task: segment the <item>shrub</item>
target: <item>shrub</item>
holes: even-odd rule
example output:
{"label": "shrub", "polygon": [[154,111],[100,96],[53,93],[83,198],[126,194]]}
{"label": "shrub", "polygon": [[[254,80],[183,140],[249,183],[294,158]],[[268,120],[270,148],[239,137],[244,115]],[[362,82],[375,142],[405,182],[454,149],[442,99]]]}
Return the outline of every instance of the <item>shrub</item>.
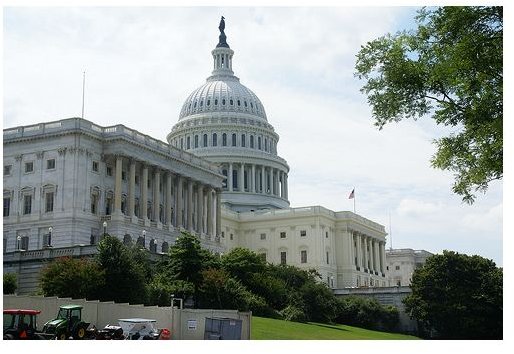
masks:
{"label": "shrub", "polygon": [[14,294],[17,288],[17,277],[15,273],[4,273],[3,278],[3,294]]}

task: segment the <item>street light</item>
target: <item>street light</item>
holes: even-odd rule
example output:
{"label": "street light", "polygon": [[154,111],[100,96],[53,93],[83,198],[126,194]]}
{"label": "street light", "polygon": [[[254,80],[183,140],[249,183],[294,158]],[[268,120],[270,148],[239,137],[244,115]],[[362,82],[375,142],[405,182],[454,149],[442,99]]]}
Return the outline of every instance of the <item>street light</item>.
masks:
{"label": "street light", "polygon": [[143,248],[146,248],[146,230],[144,230],[142,231],[143,239]]}
{"label": "street light", "polygon": [[103,223],[103,237],[107,236],[106,235],[107,222],[105,220]]}
{"label": "street light", "polygon": [[51,240],[53,228],[50,226],[48,229],[49,233],[48,244],[49,248],[51,245]]}

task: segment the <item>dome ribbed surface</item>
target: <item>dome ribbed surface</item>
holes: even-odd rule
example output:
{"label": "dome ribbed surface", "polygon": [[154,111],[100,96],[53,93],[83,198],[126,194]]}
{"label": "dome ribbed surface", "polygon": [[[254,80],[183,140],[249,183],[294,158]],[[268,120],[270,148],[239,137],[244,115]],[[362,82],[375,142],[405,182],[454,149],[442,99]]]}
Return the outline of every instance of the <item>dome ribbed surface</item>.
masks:
{"label": "dome ribbed surface", "polygon": [[220,76],[216,75],[209,78],[206,83],[192,92],[183,104],[179,119],[181,120],[191,115],[208,112],[239,112],[253,115],[267,121],[265,110],[259,98],[249,89],[240,83],[238,78],[234,76]]}

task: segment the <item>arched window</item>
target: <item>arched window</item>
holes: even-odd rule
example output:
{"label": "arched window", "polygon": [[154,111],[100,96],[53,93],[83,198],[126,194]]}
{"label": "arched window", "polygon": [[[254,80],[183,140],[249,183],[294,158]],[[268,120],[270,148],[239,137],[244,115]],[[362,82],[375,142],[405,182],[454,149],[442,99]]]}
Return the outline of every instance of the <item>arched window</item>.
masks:
{"label": "arched window", "polygon": [[210,106],[210,99],[208,99],[207,102],[207,106]]}
{"label": "arched window", "polygon": [[226,146],[227,144],[227,137],[226,133],[223,133],[222,136],[222,146]]}
{"label": "arched window", "polygon": [[194,140],[194,147],[197,148],[198,148],[199,142],[199,136],[197,135],[195,135]]}
{"label": "arched window", "polygon": [[233,99],[230,99],[230,105],[232,106],[234,104]]}
{"label": "arched window", "polygon": [[266,137],[264,140],[264,150],[267,151],[268,151],[268,141]]}
{"label": "arched window", "polygon": [[241,104],[240,100],[237,100],[237,105],[240,106],[241,106]]}
{"label": "arched window", "polygon": [[236,146],[236,142],[237,138],[236,139],[236,134],[234,134],[236,133],[232,134],[232,146]]}
{"label": "arched window", "polygon": [[261,137],[258,137],[258,149],[261,150],[262,150],[261,141]]}
{"label": "arched window", "polygon": [[209,135],[205,134],[203,136],[203,147],[207,147],[208,140],[208,136]]}
{"label": "arched window", "polygon": [[215,105],[218,105],[218,99],[215,99]]}
{"label": "arched window", "polygon": [[245,134],[242,134],[241,139],[241,145],[242,147],[246,147],[246,138]]}
{"label": "arched window", "polygon": [[212,146],[217,146],[217,134],[215,133],[213,133],[212,140]]}
{"label": "arched window", "polygon": [[254,136],[252,135],[250,135],[250,148],[254,148]]}
{"label": "arched window", "polygon": [[223,97],[222,101],[222,105],[225,105],[226,101]]}
{"label": "arched window", "polygon": [[187,139],[186,149],[190,149],[191,141],[190,136],[188,136]]}

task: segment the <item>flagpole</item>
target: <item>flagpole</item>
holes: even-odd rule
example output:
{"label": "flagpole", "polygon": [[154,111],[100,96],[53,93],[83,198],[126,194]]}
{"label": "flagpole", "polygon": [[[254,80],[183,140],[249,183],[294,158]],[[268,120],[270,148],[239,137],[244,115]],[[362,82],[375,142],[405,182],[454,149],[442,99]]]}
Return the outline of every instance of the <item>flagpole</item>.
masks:
{"label": "flagpole", "polygon": [[356,209],[355,205],[356,201],[355,188],[355,187],[353,188],[354,194],[353,198],[354,204],[354,213],[356,213]]}
{"label": "flagpole", "polygon": [[82,113],[81,118],[84,118],[84,106],[85,90],[85,70],[83,73],[83,87],[82,104]]}

